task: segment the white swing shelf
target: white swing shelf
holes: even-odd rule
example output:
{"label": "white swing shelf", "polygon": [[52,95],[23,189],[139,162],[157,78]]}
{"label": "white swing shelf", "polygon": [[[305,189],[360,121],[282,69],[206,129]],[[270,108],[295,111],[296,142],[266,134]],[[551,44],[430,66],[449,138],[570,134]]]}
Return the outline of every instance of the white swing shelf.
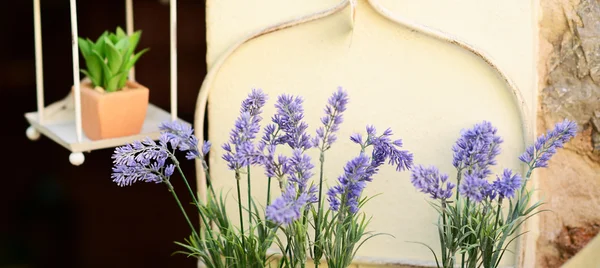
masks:
{"label": "white swing shelf", "polygon": [[76,132],[75,115],[74,110],[66,109],[62,109],[58,111],[50,118],[46,117],[43,125],[39,121],[39,117],[37,112],[32,112],[25,114],[26,119],[35,130],[71,151],[75,153],[83,152],[120,146],[134,141],[143,139],[147,137],[154,140],[158,139],[160,135],[158,127],[160,123],[171,120],[170,113],[152,104],[149,104],[144,123],[140,134],[115,138],[98,140],[90,140],[84,135],[79,143]]}
{"label": "white swing shelf", "polygon": [[[85,136],[82,129],[79,56],[76,0],[70,0],[70,7],[72,46],[72,55],[73,67],[72,71],[74,88],[71,93],[64,99],[46,106],[44,104],[43,68],[40,0],[33,0],[34,18],[34,30],[35,50],[37,111],[24,114],[30,125],[25,133],[30,140],[38,140],[42,134],[72,152],[69,157],[70,163],[77,166],[82,164],[85,158],[83,152],[120,146],[134,141],[143,139],[147,137],[156,141],[160,135],[158,128],[161,122],[177,120],[189,124],[177,117],[177,51],[176,47],[177,17],[177,0],[170,0],[170,109],[170,113],[150,103],[148,105],[146,117],[140,134],[115,138],[98,140],[91,140]],[[125,0],[126,9],[126,32],[131,35],[134,31],[133,18],[133,0]],[[129,75],[129,79],[135,81],[135,73],[133,67]]]}

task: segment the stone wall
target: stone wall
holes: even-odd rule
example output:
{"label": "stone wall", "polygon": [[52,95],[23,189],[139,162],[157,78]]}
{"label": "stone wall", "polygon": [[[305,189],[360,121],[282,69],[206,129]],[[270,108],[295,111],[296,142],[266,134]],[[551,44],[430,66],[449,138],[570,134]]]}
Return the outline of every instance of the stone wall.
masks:
{"label": "stone wall", "polygon": [[540,197],[547,203],[545,208],[552,211],[542,213],[540,224],[540,236],[537,242],[537,267],[558,267],[587,244],[600,231],[600,3],[596,0],[541,0],[541,10],[538,71],[540,79],[540,89],[538,123],[537,127],[538,133],[543,133],[555,123],[564,118],[568,118],[577,122],[580,128],[579,135],[553,158],[548,169],[539,170]]}

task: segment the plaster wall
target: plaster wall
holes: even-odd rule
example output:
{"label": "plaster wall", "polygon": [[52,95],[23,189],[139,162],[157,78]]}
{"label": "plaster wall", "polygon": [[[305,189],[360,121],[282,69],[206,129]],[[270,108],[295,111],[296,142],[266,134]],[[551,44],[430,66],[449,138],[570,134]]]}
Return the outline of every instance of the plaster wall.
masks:
{"label": "plaster wall", "polygon": [[[213,82],[209,99],[209,138],[214,144],[210,159],[213,184],[231,193],[229,211],[237,211],[234,201],[235,179],[221,158],[223,152],[220,145],[227,141],[229,132],[238,114],[240,101],[254,88],[261,88],[271,96],[263,115],[267,121],[274,112],[273,103],[281,92],[305,97],[305,118],[310,125],[309,132],[314,133],[329,95],[340,85],[347,90],[351,100],[338,136],[339,140],[328,153],[325,168],[326,183],[332,185],[346,163],[360,150],[347,139],[352,132],[363,132],[366,124],[373,124],[381,131],[390,126],[397,137],[404,140],[405,148],[413,152],[416,164],[435,165],[453,177],[451,146],[459,135],[459,131],[483,120],[492,121],[504,139],[496,173],[505,168],[523,170],[517,158],[524,148],[524,142],[532,137],[524,133],[519,109],[506,85],[485,62],[463,49],[404,28],[376,13],[364,0],[359,0],[354,27],[350,26],[350,8],[332,16],[269,34],[247,42],[231,55],[220,69]],[[534,44],[534,10],[531,2],[518,0],[488,2],[475,0],[447,1],[425,0],[421,1],[377,0],[393,14],[406,17],[461,38],[491,55],[495,62],[514,80],[521,91],[529,115],[534,114],[536,90]],[[404,264],[432,264],[432,255],[426,248],[405,241],[421,241],[437,249],[436,213],[427,203],[427,196],[417,192],[410,183],[408,172],[399,173],[387,166],[366,189],[366,195],[382,194],[367,204],[365,211],[374,217],[369,229],[391,234],[395,237],[379,237],[363,246],[359,255]],[[207,62],[209,67],[232,45],[249,34],[266,26],[331,7],[339,2],[328,0],[284,1],[274,0],[247,1],[225,0],[207,0]],[[252,191],[258,200],[264,200],[267,180],[258,167],[253,175]],[[510,254],[503,260],[505,265],[514,265],[516,257]],[[272,195],[278,196],[279,192],[274,182]],[[312,152],[313,161],[319,160],[316,152]],[[238,221],[233,212],[232,221]]]}

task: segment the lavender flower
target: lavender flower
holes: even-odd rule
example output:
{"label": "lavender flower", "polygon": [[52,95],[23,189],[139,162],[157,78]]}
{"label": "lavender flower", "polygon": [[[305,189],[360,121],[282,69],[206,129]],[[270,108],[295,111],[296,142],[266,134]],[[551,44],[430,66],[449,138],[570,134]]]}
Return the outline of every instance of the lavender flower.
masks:
{"label": "lavender flower", "polygon": [[278,224],[285,225],[289,224],[300,217],[301,213],[301,209],[308,203],[310,198],[308,193],[301,193],[298,197],[297,190],[291,185],[289,185],[282,195],[273,201],[273,203],[266,208],[265,215],[267,219],[274,222]]}
{"label": "lavender flower", "polygon": [[316,132],[317,134],[313,139],[313,146],[320,147],[320,151],[327,151],[337,139],[335,132],[339,131],[339,126],[343,121],[343,117],[342,113],[346,110],[346,106],[348,102],[348,96],[342,87],[338,87],[338,91],[333,94],[329,99],[325,109],[325,116],[320,119],[324,127],[319,127]]}
{"label": "lavender flower", "polygon": [[277,110],[277,114],[272,119],[273,123],[275,123],[284,134],[278,137],[278,140],[273,143],[278,144],[288,144],[293,149],[301,149],[305,150],[312,147],[310,136],[305,132],[308,127],[308,124],[302,120],[304,116],[304,110],[302,106],[303,99],[299,97],[295,97],[284,94],[279,96],[275,106]]}
{"label": "lavender flower", "polygon": [[497,178],[493,183],[493,187],[495,191],[498,195],[500,199],[508,198],[512,198],[514,195],[516,190],[521,187],[522,179],[520,175],[515,173],[508,169],[504,169],[502,176]]}
{"label": "lavender flower", "polygon": [[485,179],[480,177],[475,174],[470,174],[466,173],[464,178],[461,184],[460,183],[459,193],[468,198],[476,202],[480,202],[487,197],[493,197],[495,194],[490,190],[491,186]]}
{"label": "lavender flower", "polygon": [[308,155],[301,153],[303,152],[299,149],[294,150],[291,158],[287,161],[285,163],[286,168],[289,169],[289,173],[288,182],[291,182],[297,185],[298,192],[303,192],[307,189],[307,185],[308,181],[313,175],[312,170],[315,166],[311,163],[311,159]]}
{"label": "lavender flower", "polygon": [[[412,169],[411,179],[411,183],[420,191],[424,193],[430,194],[432,199],[437,199],[444,200],[448,199],[452,196],[453,192],[452,191],[455,186],[454,184],[448,181],[448,175],[444,174],[440,174],[439,170],[435,166],[425,167],[419,165]],[[446,185],[444,190],[444,184]]]}
{"label": "lavender flower", "polygon": [[[158,127],[164,137],[166,141],[170,143],[172,148],[183,152],[187,152],[186,158],[189,160],[202,156],[198,150],[198,140],[195,136],[191,125],[177,121],[173,121],[171,122],[164,122]],[[205,155],[206,153],[202,154]]]}
{"label": "lavender flower", "polygon": [[461,136],[456,142],[452,149],[454,151],[453,164],[459,171],[465,171],[469,174],[477,173],[482,178],[484,178],[491,174],[489,166],[497,164],[495,158],[500,152],[499,146],[503,141],[500,137],[496,135],[497,130],[490,122],[484,121],[482,123],[478,123],[471,129],[461,131]]}
{"label": "lavender flower", "polygon": [[[361,151],[360,155],[349,161],[344,168],[344,174],[338,178],[339,184],[330,188],[327,192],[331,210],[339,210],[340,207],[347,207],[351,213],[356,213],[358,210],[359,199],[367,182],[372,181],[373,177],[378,171],[380,166],[388,160],[388,164],[395,166],[397,171],[408,169],[412,166],[413,157],[410,152],[397,149],[402,146],[402,140],[391,140],[392,133],[391,129],[387,129],[381,136],[377,136],[375,126],[366,126],[367,134],[366,142],[362,143],[362,137],[358,134],[353,134],[350,139],[361,145]],[[373,145],[373,149],[370,157],[365,153],[365,149]]]}
{"label": "lavender flower", "polygon": [[[330,209],[336,211],[340,210],[340,206],[344,206],[348,207],[351,213],[356,213],[358,210],[359,199],[366,184],[366,182],[372,180],[371,176],[374,175],[373,170],[371,167],[371,159],[366,154],[362,153],[361,154],[348,162],[344,168],[344,174],[338,177],[339,185],[334,186],[328,190],[328,200],[330,203]],[[343,204],[340,202],[342,201],[346,202]]]}
{"label": "lavender flower", "polygon": [[550,159],[556,152],[556,148],[562,148],[566,142],[567,142],[575,136],[577,131],[577,126],[575,122],[567,120],[565,120],[555,125],[554,129],[551,130],[537,138],[537,139],[534,145],[527,148],[526,151],[518,158],[523,162],[527,163],[532,169],[540,167],[547,167]]}
{"label": "lavender flower", "polygon": [[150,139],[146,139],[142,142],[138,141],[116,148],[112,157],[114,165],[111,176],[112,180],[120,186],[129,186],[138,181],[161,183],[166,180],[172,175],[174,169],[174,165],[168,165],[165,171],[165,163],[170,154],[167,145],[169,140],[164,132],[158,144],[154,141]]}
{"label": "lavender flower", "polygon": [[249,95],[242,103],[241,113],[235,122],[235,126],[230,133],[229,143],[225,143],[222,147],[226,152],[222,157],[228,164],[229,169],[234,170],[238,173],[241,168],[249,165],[258,163],[260,159],[258,156],[259,153],[254,146],[253,141],[260,130],[259,124],[262,119],[260,115],[262,106],[266,103],[266,97],[261,90],[254,90]]}
{"label": "lavender flower", "polygon": [[386,129],[381,136],[376,136],[376,129],[372,126],[367,126],[368,137],[366,142],[368,146],[373,145],[373,165],[375,168],[381,165],[388,159],[388,164],[396,166],[396,170],[399,171],[410,169],[413,161],[413,154],[407,151],[398,149],[402,147],[403,144],[401,139],[391,141],[392,131],[390,128]]}

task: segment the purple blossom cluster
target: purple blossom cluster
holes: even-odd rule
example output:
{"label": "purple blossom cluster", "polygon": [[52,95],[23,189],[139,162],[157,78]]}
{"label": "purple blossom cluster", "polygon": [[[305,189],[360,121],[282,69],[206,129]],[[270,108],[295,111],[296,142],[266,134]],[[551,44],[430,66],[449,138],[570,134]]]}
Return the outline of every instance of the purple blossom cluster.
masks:
{"label": "purple blossom cluster", "polygon": [[273,201],[271,205],[267,206],[265,213],[266,218],[276,223],[283,225],[288,225],[300,217],[302,208],[307,204],[312,202],[316,202],[315,195],[316,188],[311,188],[311,191],[307,192],[302,192],[298,195],[297,189],[295,189],[293,185],[289,185],[287,189],[282,194],[280,197]]}
{"label": "purple blossom cluster", "polygon": [[528,147],[524,153],[518,158],[523,162],[528,164],[531,168],[546,167],[548,166],[548,162],[552,156],[556,153],[557,148],[562,148],[566,142],[567,142],[575,136],[577,132],[577,126],[575,122],[567,120],[565,120],[555,125],[553,129],[538,137],[534,145]]}
{"label": "purple blossom cluster", "polygon": [[333,143],[337,140],[337,136],[334,134],[339,130],[339,126],[343,121],[343,113],[346,109],[346,106],[348,102],[348,94],[339,86],[337,91],[329,98],[328,103],[325,108],[325,115],[321,119],[323,126],[318,128],[312,142],[314,147],[319,147],[321,151],[325,151],[329,149]]}
{"label": "purple blossom cluster", "polygon": [[460,194],[466,197],[475,202],[480,202],[487,198],[493,199],[495,196],[495,192],[493,189],[491,184],[485,179],[480,177],[475,174],[465,174],[464,180],[462,180],[458,190]]}
{"label": "purple blossom cluster", "polygon": [[[199,158],[207,154],[210,147],[210,143],[205,143],[203,147],[201,151],[198,150],[198,139],[194,136],[194,131],[191,125],[176,121],[171,122],[164,122],[160,124],[159,129],[162,133],[166,140],[168,140],[172,148],[183,152],[187,152],[186,158],[192,160],[190,159]],[[208,149],[204,147],[208,146]]]}
{"label": "purple blossom cluster", "polygon": [[502,175],[498,177],[493,183],[493,189],[498,195],[500,199],[508,198],[512,198],[515,194],[516,190],[520,188],[522,184],[522,179],[519,174],[515,173],[508,169],[504,169]]}
{"label": "purple blossom cluster", "polygon": [[432,199],[436,199],[445,200],[449,199],[453,195],[453,190],[456,185],[448,181],[448,175],[444,174],[440,174],[439,169],[433,166],[425,167],[420,165],[412,168],[411,179],[411,183],[419,190],[424,193],[429,194]]}
{"label": "purple blossom cluster", "polygon": [[257,134],[260,130],[260,125],[262,108],[266,102],[267,96],[259,89],[254,89],[242,103],[240,112],[240,116],[236,120],[234,126],[230,133],[229,143],[223,144],[222,148],[226,151],[222,157],[228,164],[228,168],[237,172],[242,168],[256,163],[261,159],[257,157],[259,153],[253,142]]}
{"label": "purple blossom cluster", "polygon": [[503,141],[500,136],[496,135],[497,130],[490,122],[485,121],[476,124],[473,128],[461,131],[461,135],[452,148],[454,153],[453,158],[453,164],[459,171],[471,174],[476,174],[476,176],[484,178],[491,174],[490,166],[496,164],[495,158],[500,152],[500,145]]}
{"label": "purple blossom cluster", "polygon": [[[330,188],[327,192],[331,210],[337,211],[342,207],[346,207],[352,214],[358,211],[359,200],[367,182],[372,181],[373,177],[378,171],[380,166],[384,164],[387,160],[388,164],[395,166],[397,171],[399,171],[412,168],[413,157],[410,152],[398,149],[403,145],[401,140],[391,140],[392,132],[389,128],[380,136],[377,136],[376,129],[372,126],[367,126],[367,137],[363,144],[362,136],[358,134],[351,135],[350,139],[361,146],[361,151],[360,155],[349,161],[344,168],[344,174],[338,178],[339,184]],[[364,152],[366,147],[374,146],[370,157]]]}
{"label": "purple blossom cluster", "polygon": [[[169,158],[176,163],[173,154],[176,150],[187,152],[186,158],[191,159],[198,157],[204,157],[210,149],[211,144],[207,141],[203,144],[202,149],[198,151],[198,139],[194,136],[192,126],[176,121],[171,122],[166,122],[160,125],[161,134],[158,143],[148,138],[142,141],[138,141],[116,148],[112,157],[114,166],[111,178],[120,186],[128,186],[138,181],[161,183],[168,179],[173,174],[176,164],[166,164]],[[170,144],[173,152],[168,149]]]}

